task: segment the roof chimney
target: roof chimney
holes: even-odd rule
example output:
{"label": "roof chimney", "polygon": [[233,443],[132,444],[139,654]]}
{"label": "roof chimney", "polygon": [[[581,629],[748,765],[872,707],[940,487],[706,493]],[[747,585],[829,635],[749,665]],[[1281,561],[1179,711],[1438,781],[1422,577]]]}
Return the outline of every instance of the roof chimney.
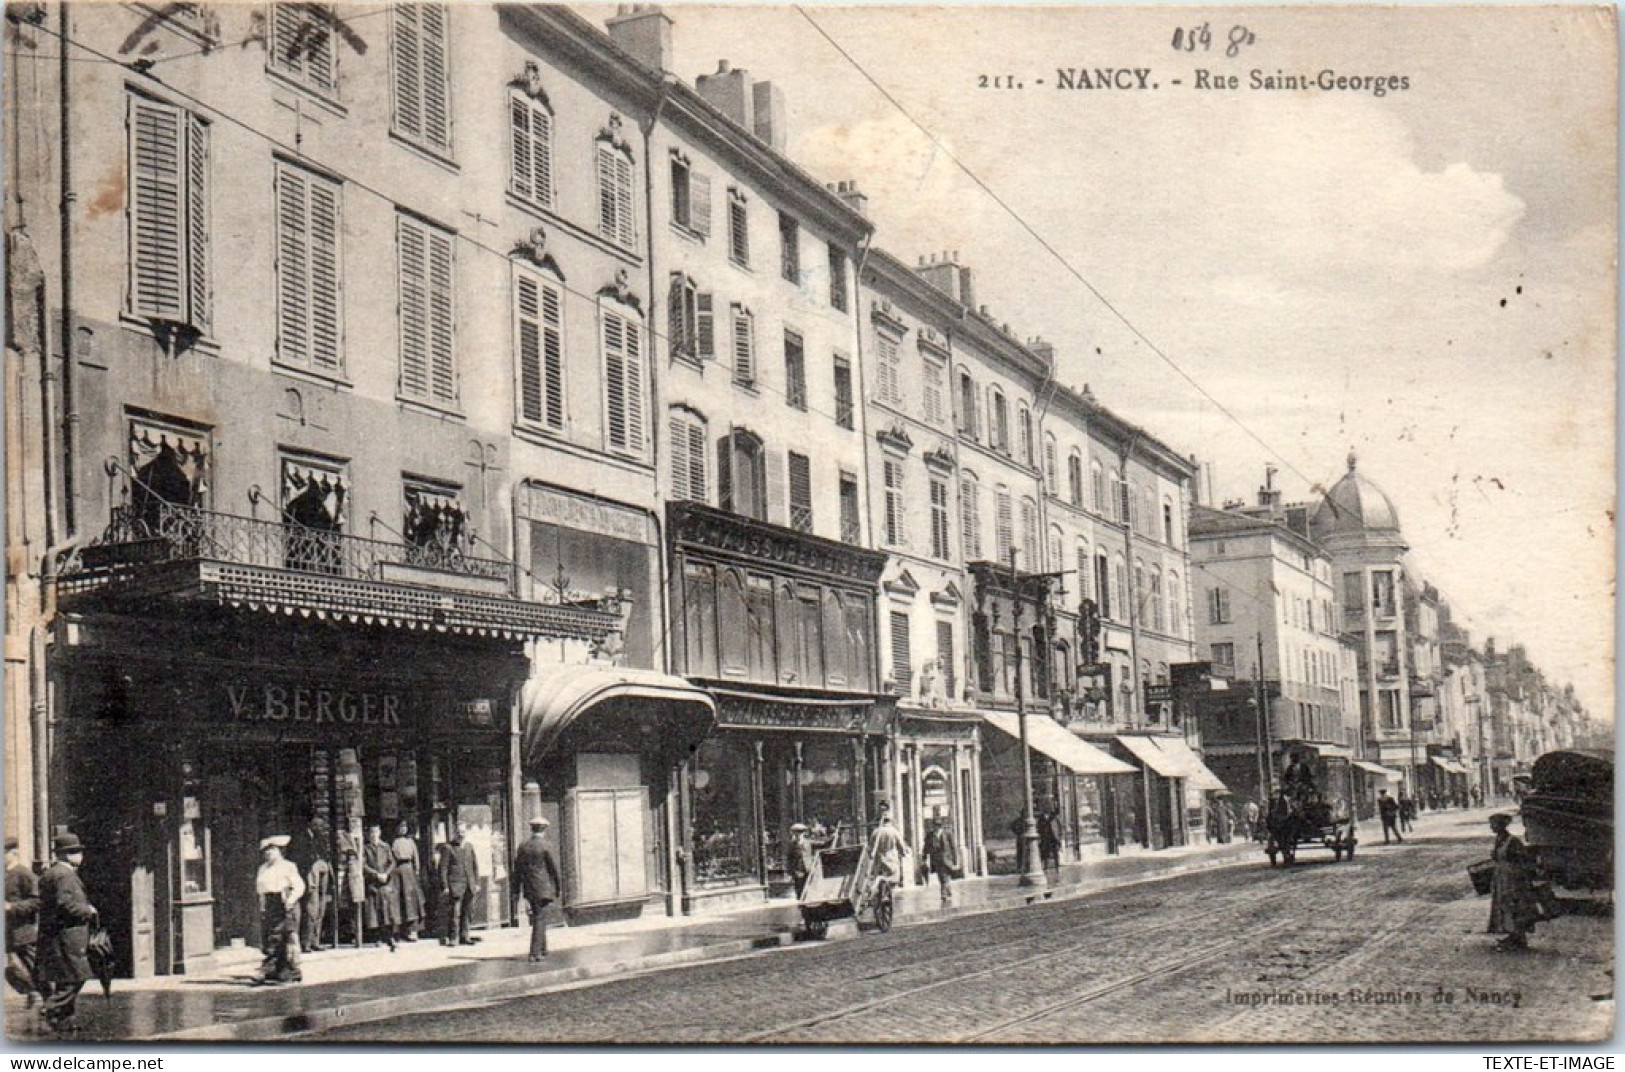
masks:
{"label": "roof chimney", "polygon": [[753,87],[754,118],[753,132],[757,138],[779,153],[785,152],[787,142],[786,125],[786,106],[783,92],[771,82],[760,82]]}
{"label": "roof chimney", "polygon": [[[829,184],[829,189],[851,209],[861,215],[867,217],[867,196],[861,192],[855,180],[842,180],[834,184]],[[922,256],[920,263],[925,264]]]}
{"label": "roof chimney", "polygon": [[923,279],[965,307],[974,307],[974,295],[971,269],[958,263],[958,252],[945,252],[939,258],[935,253],[916,270]]}
{"label": "roof chimney", "polygon": [[1055,360],[1055,345],[1039,336],[1034,338],[1029,342],[1028,347],[1033,353],[1041,358],[1047,364],[1053,365]]}
{"label": "roof chimney", "polygon": [[719,62],[717,71],[710,76],[702,75],[696,79],[695,88],[701,97],[747,131],[756,132],[754,116],[754,97],[751,80],[748,72],[742,69],[732,69],[728,61],[724,59]]}
{"label": "roof chimney", "polygon": [[656,4],[620,4],[614,17],[607,20],[605,25],[611,40],[645,66],[662,73],[669,70],[672,60],[672,21]]}
{"label": "roof chimney", "polygon": [[1266,466],[1265,481],[1258,491],[1258,506],[1270,510],[1273,517],[1281,507],[1282,498],[1280,490],[1275,488],[1274,482],[1277,471],[1277,467],[1272,464]]}

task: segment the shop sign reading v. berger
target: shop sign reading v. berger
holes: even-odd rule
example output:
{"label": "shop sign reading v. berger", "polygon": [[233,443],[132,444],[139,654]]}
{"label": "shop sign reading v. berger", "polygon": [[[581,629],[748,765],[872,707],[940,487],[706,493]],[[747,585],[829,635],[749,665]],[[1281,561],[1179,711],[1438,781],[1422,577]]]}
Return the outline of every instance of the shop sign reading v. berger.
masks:
{"label": "shop sign reading v. berger", "polygon": [[375,692],[296,685],[266,684],[262,685],[227,685],[225,689],[233,719],[240,721],[257,721],[392,726],[401,726],[401,697],[393,692]]}

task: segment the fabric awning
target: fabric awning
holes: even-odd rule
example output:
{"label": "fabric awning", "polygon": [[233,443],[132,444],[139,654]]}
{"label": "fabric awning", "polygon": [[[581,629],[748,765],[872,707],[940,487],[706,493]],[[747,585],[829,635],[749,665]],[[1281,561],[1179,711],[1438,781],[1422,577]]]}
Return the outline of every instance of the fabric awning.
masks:
{"label": "fabric awning", "polygon": [[1187,742],[1178,738],[1151,738],[1157,747],[1166,752],[1171,753],[1184,770],[1184,774],[1191,787],[1206,791],[1228,791],[1228,787],[1205,765],[1201,758]]}
{"label": "fabric awning", "polygon": [[1379,778],[1394,781],[1400,781],[1404,775],[1399,772],[1368,761],[1353,760],[1355,766]]}
{"label": "fabric awning", "polygon": [[1149,769],[1156,773],[1169,778],[1188,777],[1186,770],[1172,753],[1161,750],[1151,737],[1121,735],[1115,738]]}
{"label": "fabric awning", "polygon": [[1308,743],[1302,746],[1314,750],[1321,758],[1333,758],[1347,760],[1352,759],[1352,752],[1348,747],[1327,744]]}
{"label": "fabric awning", "polygon": [[[1077,737],[1046,715],[1034,714],[1027,717],[1029,746],[1076,773],[1090,775],[1133,773],[1132,767]],[[1003,712],[980,712],[983,720],[1015,739],[1020,739],[1020,720],[1016,715]]]}
{"label": "fabric awning", "polygon": [[715,702],[709,693],[678,677],[650,670],[589,665],[563,666],[526,682],[521,693],[522,758],[527,767],[547,754],[567,728],[588,711],[606,704],[634,703],[653,706],[656,713],[652,724],[664,747],[685,752],[705,738],[715,724]]}
{"label": "fabric awning", "polygon": [[1436,756],[1430,756],[1430,762],[1449,773],[1459,775],[1466,775],[1470,776],[1472,772],[1462,763],[1453,759]]}

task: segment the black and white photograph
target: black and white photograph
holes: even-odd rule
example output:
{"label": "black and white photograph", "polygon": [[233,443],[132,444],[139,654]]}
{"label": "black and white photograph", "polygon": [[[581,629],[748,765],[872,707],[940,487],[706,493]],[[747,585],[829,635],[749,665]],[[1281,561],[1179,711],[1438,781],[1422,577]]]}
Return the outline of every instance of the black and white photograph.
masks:
{"label": "black and white photograph", "polygon": [[1595,1045],[1614,1036],[1614,772],[1619,24],[1612,6],[1226,6],[11,2],[4,18],[5,363],[5,1040],[47,1054],[88,1043],[253,1045],[924,1046],[1356,1044]]}

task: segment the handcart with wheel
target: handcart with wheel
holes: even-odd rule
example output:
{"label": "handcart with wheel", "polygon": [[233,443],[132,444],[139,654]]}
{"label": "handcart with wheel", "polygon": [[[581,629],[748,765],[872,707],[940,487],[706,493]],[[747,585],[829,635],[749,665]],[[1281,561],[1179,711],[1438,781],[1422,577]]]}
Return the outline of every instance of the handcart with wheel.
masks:
{"label": "handcart with wheel", "polygon": [[893,879],[875,873],[872,856],[867,845],[860,843],[828,848],[816,853],[812,868],[799,900],[806,936],[817,939],[825,937],[830,922],[848,918],[855,919],[861,928],[866,922],[879,932],[889,931],[893,917]]}

